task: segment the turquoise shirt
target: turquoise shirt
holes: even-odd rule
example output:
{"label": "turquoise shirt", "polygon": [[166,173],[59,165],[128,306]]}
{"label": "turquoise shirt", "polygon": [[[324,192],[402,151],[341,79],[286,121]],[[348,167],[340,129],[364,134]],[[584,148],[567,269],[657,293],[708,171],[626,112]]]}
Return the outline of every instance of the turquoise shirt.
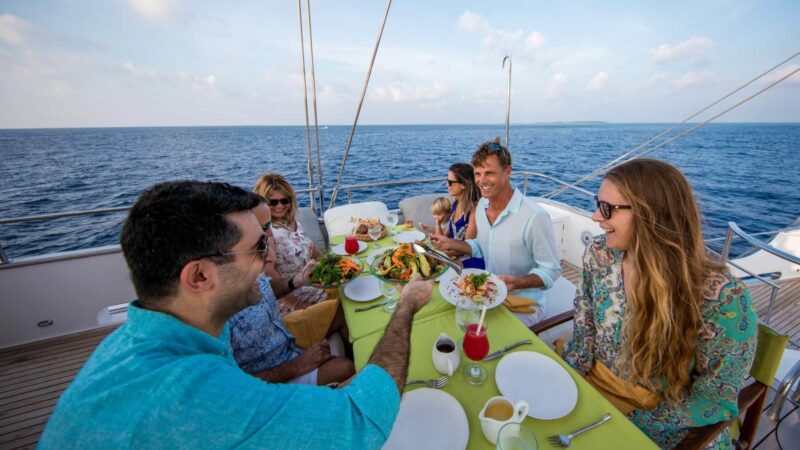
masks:
{"label": "turquoise shirt", "polygon": [[338,390],[306,385],[270,384],[245,373],[236,364],[230,352],[228,327],[217,339],[169,315],[144,309],[134,302],[129,305],[127,322],[103,341],[60,399],[39,442],[40,449],[89,448],[309,448],[379,448],[388,437],[398,411],[400,398],[396,385],[387,372],[375,365],[367,365],[347,387]]}

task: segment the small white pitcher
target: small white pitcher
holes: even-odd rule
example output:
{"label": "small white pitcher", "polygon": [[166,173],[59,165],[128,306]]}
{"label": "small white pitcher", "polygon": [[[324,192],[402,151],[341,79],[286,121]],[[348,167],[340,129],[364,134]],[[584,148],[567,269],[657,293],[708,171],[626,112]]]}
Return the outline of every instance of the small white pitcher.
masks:
{"label": "small white pitcher", "polygon": [[451,377],[459,365],[460,359],[460,353],[457,348],[455,341],[444,333],[441,333],[434,345],[432,351],[433,364],[437,371]]}
{"label": "small white pitcher", "polygon": [[526,416],[529,408],[527,402],[521,400],[515,404],[505,397],[499,396],[495,396],[488,400],[479,414],[479,418],[481,422],[482,431],[487,440],[493,444],[496,444],[498,434],[502,426],[508,423],[521,423]]}

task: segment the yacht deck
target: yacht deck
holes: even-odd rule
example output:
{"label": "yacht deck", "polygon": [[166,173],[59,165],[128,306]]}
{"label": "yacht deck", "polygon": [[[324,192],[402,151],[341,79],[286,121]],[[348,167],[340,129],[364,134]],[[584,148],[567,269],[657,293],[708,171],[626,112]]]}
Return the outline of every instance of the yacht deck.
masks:
{"label": "yacht deck", "polygon": [[[60,396],[97,346],[117,326],[112,326],[11,348],[0,351],[0,449],[33,448]],[[800,342],[800,278],[782,283],[773,310],[771,325],[784,333],[789,333],[793,342]],[[800,441],[800,414],[795,406],[788,402],[783,414],[784,419],[776,432],[772,432],[776,426],[763,416],[759,433],[760,444],[756,447],[763,450],[779,448],[775,436],[779,436],[782,444]],[[764,286],[750,286],[760,316],[765,317],[770,291]],[[576,285],[580,285],[581,271],[576,267],[564,262],[562,275]]]}

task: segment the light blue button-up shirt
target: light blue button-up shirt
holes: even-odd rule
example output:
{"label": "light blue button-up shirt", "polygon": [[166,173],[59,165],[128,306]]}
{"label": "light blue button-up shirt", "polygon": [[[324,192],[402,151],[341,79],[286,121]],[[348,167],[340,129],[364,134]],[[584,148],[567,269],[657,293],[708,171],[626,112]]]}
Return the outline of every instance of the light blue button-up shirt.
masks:
{"label": "light blue button-up shirt", "polygon": [[399,395],[396,385],[387,372],[375,365],[367,365],[347,387],[338,390],[298,384],[269,384],[243,372],[236,364],[230,352],[228,328],[217,338],[184,323],[170,315],[143,309],[134,302],[129,305],[128,322],[103,341],[60,399],[39,443],[40,449],[131,448],[191,449],[196,448],[291,448],[324,449],[379,448],[388,437],[399,408]]}
{"label": "light blue button-up shirt", "polygon": [[[514,193],[507,206],[500,214],[493,224],[489,223],[486,212],[490,202],[485,198],[481,198],[476,207],[476,221],[478,233],[476,239],[465,241],[470,245],[473,256],[485,258],[486,270],[494,274],[520,276],[531,274],[537,275],[542,279],[545,289],[549,289],[561,273],[561,268],[551,220],[546,211],[515,188]],[[513,294],[535,299],[541,305],[546,305],[546,298],[542,288],[516,289]]]}

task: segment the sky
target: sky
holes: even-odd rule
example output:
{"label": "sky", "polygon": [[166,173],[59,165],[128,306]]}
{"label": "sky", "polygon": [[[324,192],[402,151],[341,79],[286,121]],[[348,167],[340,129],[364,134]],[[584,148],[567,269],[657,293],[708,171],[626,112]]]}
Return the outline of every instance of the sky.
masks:
{"label": "sky", "polygon": [[[504,55],[512,55],[511,122],[518,123],[573,121],[642,122],[678,122],[800,50],[799,0],[615,1],[444,1],[395,0],[392,4],[360,117],[359,124],[447,124],[502,123],[505,119],[508,66],[502,67]],[[0,128],[247,125],[296,125],[305,123],[303,77],[297,1],[83,0],[4,0],[0,5]],[[319,124],[352,124],[386,5],[380,1],[310,1]],[[729,122],[800,122],[800,72],[720,119]],[[705,119],[800,67],[799,55],[697,120]],[[303,1],[309,110],[312,101],[307,2]]]}

